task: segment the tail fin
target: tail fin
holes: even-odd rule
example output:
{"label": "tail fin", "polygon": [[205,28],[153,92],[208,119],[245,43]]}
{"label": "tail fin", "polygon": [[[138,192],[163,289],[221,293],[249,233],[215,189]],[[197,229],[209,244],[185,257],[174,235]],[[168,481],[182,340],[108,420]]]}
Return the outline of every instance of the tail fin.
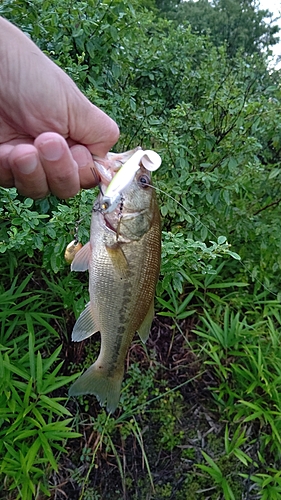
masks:
{"label": "tail fin", "polygon": [[86,394],[94,394],[97,398],[102,407],[106,400],[107,404],[106,407],[108,412],[113,413],[117,407],[119,402],[121,388],[124,372],[124,370],[117,371],[110,377],[103,368],[99,366],[100,364],[98,359],[94,364],[90,366],[84,374],[76,380],[74,384],[70,387],[69,394],[71,396],[76,396]]}

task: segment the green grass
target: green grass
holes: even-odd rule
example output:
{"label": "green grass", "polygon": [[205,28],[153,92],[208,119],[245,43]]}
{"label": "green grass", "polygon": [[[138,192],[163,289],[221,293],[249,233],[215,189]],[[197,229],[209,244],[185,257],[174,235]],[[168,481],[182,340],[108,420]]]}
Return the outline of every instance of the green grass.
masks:
{"label": "green grass", "polygon": [[[73,305],[75,296],[69,297],[70,290],[82,291],[85,285],[63,271],[55,279],[36,267],[20,281],[20,275],[11,282],[11,287],[1,288],[0,325],[0,373],[1,377],[0,444],[2,497],[11,500],[15,498],[32,499],[52,495],[59,499],[64,497],[58,485],[63,482],[63,490],[72,498],[139,498],[140,493],[152,499],[173,498],[180,500],[185,498],[238,499],[245,495],[266,499],[278,498],[280,487],[281,393],[280,350],[280,306],[278,300],[272,300],[264,293],[254,297],[247,291],[240,293],[240,306],[234,286],[222,286],[219,277],[199,282],[198,275],[191,276],[198,286],[190,292],[190,282],[182,294],[177,294],[169,288],[158,304],[159,309],[168,304],[155,321],[147,347],[135,341],[128,355],[128,370],[123,386],[119,408],[114,416],[105,414],[92,396],[69,401],[66,396],[68,386],[80,369],[75,363],[71,348],[79,349],[81,361],[87,366],[97,354],[99,344],[95,339],[78,347],[71,344],[66,332],[74,322]],[[107,484],[112,480],[117,487],[109,493]],[[87,299],[82,294],[76,315]],[[9,283],[8,263],[4,282]]]}

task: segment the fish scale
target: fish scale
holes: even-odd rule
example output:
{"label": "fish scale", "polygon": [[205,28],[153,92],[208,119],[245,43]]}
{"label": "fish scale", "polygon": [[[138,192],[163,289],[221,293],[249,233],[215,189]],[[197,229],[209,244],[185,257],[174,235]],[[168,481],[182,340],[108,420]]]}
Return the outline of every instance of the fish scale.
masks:
{"label": "fish scale", "polygon": [[[96,309],[96,317],[100,318],[100,329],[103,333],[104,349],[103,355],[107,359],[107,363],[111,365],[117,362],[117,356],[120,357],[119,363],[123,365],[127,349],[131,343],[134,333],[142,323],[154,295],[155,285],[159,271],[159,260],[154,258],[153,246],[159,242],[152,241],[156,232],[154,230],[151,239],[150,232],[143,237],[140,245],[133,242],[122,245],[124,254],[127,259],[130,272],[130,279],[123,278],[117,274],[109,257],[103,252],[99,252],[98,245],[103,246],[103,241],[95,242],[96,251],[92,253],[93,259],[90,274],[90,293],[95,297],[99,305]],[[138,263],[141,259],[146,265],[141,268]],[[118,329],[121,335],[112,335],[113,331]],[[96,258],[97,253],[101,255],[102,262]],[[103,269],[103,273],[98,272],[101,265]],[[132,290],[134,283],[139,284]]]}

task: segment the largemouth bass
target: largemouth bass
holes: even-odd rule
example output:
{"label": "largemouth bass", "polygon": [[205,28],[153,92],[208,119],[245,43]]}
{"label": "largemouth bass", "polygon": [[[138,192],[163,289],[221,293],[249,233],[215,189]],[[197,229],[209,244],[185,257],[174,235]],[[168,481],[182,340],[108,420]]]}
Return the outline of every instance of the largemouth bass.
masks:
{"label": "largemouth bass", "polygon": [[151,186],[150,172],[140,164],[131,183],[127,186],[117,207],[108,213],[102,212],[103,194],[99,195],[94,205],[91,223],[91,234],[90,241],[76,255],[72,264],[72,270],[80,271],[89,270],[89,285],[90,301],[75,324],[72,336],[73,341],[82,341],[99,330],[101,334],[101,349],[97,360],[70,388],[69,395],[74,396],[90,393],[94,394],[102,406],[106,402],[107,410],[113,413],[118,405],[124,372],[125,359],[134,335],[137,330],[143,342],[147,340],[154,314],[154,297],[156,284],[159,276],[161,244],[161,229],[160,216],[155,191]]}

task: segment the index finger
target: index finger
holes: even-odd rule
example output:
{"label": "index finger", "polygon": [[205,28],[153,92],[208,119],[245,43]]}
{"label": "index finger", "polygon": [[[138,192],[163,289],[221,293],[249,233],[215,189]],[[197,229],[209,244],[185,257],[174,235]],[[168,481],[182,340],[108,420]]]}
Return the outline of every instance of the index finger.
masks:
{"label": "index finger", "polygon": [[68,100],[69,132],[69,138],[78,143],[87,146],[91,153],[103,158],[118,140],[120,133],[116,122],[100,109],[91,103],[78,89],[71,80],[71,91],[67,96]]}

